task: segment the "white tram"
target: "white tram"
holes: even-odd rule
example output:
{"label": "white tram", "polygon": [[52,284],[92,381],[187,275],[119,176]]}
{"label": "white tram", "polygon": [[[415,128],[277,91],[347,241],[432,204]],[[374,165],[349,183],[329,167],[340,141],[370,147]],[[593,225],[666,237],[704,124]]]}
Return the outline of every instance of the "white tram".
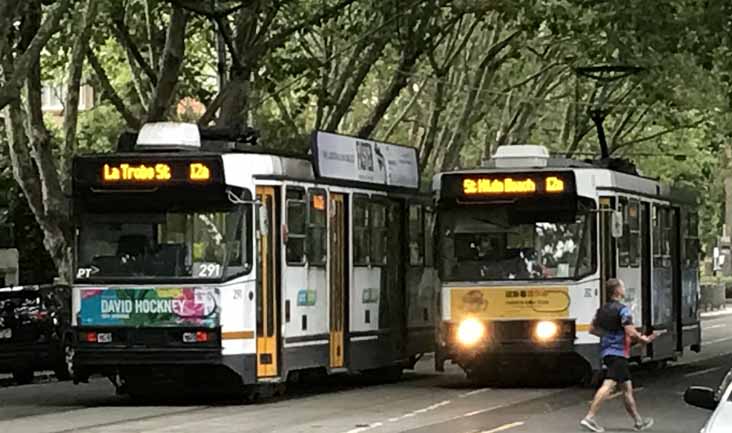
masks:
{"label": "white tram", "polygon": [[73,288],[73,332],[67,345],[77,382],[96,372],[117,378],[129,393],[142,393],[163,381],[199,386],[217,384],[249,385],[282,383],[302,371],[348,372],[367,371],[395,376],[414,365],[419,355],[433,350],[439,284],[432,266],[428,229],[432,221],[429,195],[418,195],[419,173],[415,149],[319,132],[313,135],[312,159],[271,154],[258,147],[228,140],[210,140],[194,125],[161,123],[144,125],[132,147],[121,153],[76,157],[73,168],[76,235],[76,276]]}
{"label": "white tram", "polygon": [[441,324],[435,361],[439,371],[447,359],[457,363],[471,376],[509,378],[547,371],[543,367],[558,367],[562,372],[584,376],[600,367],[598,339],[587,332],[596,309],[606,300],[602,282],[612,277],[622,278],[626,286],[626,303],[631,307],[636,325],[644,332],[661,331],[661,335],[647,348],[633,347],[632,360],[658,364],[680,356],[686,348],[699,352],[701,339],[698,309],[698,253],[696,197],[624,169],[612,169],[589,163],[551,157],[542,146],[508,146],[499,148],[485,168],[436,174],[433,183],[437,209],[436,237],[441,281]]}

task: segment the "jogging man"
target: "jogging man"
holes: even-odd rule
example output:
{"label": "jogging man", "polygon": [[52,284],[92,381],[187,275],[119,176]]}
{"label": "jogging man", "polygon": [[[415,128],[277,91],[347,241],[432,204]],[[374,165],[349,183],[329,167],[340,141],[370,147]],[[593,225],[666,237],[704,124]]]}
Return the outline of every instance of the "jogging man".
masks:
{"label": "jogging man", "polygon": [[635,431],[645,430],[653,426],[653,418],[643,418],[639,415],[634,397],[628,361],[632,341],[647,344],[654,340],[656,335],[645,336],[639,333],[634,326],[630,309],[621,303],[625,294],[625,288],[623,282],[617,279],[609,279],[606,284],[606,290],[608,302],[598,310],[592,324],[590,332],[594,335],[600,336],[601,357],[607,370],[604,382],[595,395],[587,415],[580,421],[581,425],[594,432],[603,432],[604,428],[596,422],[595,417],[603,401],[609,397],[619,383],[622,391],[626,410],[633,419]]}

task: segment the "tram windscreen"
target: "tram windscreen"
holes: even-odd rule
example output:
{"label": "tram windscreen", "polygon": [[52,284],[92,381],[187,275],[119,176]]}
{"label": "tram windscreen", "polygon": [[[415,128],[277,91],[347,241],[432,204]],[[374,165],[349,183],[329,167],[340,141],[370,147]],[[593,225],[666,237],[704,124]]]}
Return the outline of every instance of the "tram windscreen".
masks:
{"label": "tram windscreen", "polygon": [[219,279],[249,272],[253,263],[251,250],[252,216],[251,205],[223,211],[188,211],[161,213],[90,213],[82,215],[78,230],[78,238],[76,280],[178,279]]}
{"label": "tram windscreen", "polygon": [[518,209],[510,204],[496,204],[459,207],[443,210],[440,215],[440,236],[441,270],[443,281],[527,280],[576,279],[594,271],[596,262],[595,239],[595,229],[596,213],[592,212],[589,203],[579,203],[577,210],[557,213],[545,208],[524,208]]}

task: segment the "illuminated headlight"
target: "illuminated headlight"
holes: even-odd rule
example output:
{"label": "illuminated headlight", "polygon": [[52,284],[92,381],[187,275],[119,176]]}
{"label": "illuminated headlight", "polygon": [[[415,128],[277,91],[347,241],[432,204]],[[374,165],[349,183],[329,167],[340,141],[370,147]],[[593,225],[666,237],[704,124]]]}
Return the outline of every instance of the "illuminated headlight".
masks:
{"label": "illuminated headlight", "polygon": [[556,337],[559,332],[559,328],[558,324],[552,321],[541,321],[537,323],[534,332],[534,334],[537,339],[541,341],[547,341],[552,339]]}
{"label": "illuminated headlight", "polygon": [[457,340],[462,344],[466,346],[472,346],[481,340],[485,333],[485,325],[479,320],[472,318],[468,318],[461,322],[457,330]]}

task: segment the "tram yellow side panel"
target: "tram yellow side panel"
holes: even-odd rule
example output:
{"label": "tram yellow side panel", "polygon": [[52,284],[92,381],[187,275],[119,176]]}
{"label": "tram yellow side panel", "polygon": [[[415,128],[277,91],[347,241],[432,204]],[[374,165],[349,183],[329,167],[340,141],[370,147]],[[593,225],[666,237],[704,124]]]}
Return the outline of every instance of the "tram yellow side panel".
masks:
{"label": "tram yellow side panel", "polygon": [[558,287],[554,286],[544,287],[530,286],[532,287],[486,287],[450,288],[450,302],[452,321],[458,321],[466,317],[472,317],[489,319],[502,318],[565,318],[569,316],[570,298],[568,287]]}

